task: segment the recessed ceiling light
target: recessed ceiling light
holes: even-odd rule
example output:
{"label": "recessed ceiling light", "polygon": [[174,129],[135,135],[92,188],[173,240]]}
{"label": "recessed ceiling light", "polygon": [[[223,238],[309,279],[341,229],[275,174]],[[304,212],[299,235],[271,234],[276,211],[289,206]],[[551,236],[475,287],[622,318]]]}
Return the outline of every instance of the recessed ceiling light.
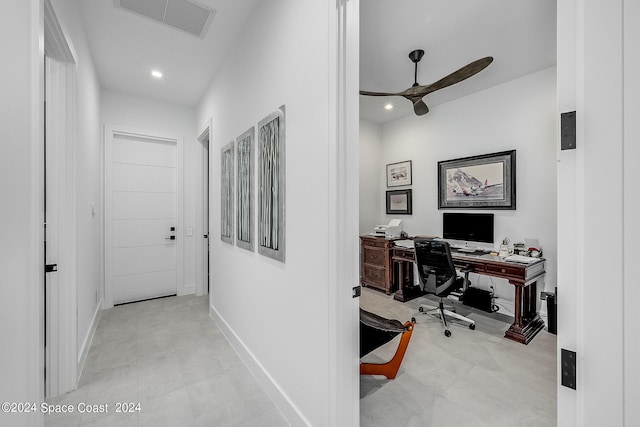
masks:
{"label": "recessed ceiling light", "polygon": [[161,72],[157,70],[152,70],[151,73],[152,76],[159,79],[160,78],[164,77],[163,76],[162,72]]}
{"label": "recessed ceiling light", "polygon": [[395,107],[391,104],[389,103],[384,106],[384,107],[386,110],[390,110],[394,108]]}

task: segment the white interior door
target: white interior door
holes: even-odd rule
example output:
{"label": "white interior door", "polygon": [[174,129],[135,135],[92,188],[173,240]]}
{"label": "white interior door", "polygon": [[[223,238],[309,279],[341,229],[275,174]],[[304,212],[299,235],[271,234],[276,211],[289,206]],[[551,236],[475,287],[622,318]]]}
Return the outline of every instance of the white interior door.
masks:
{"label": "white interior door", "polygon": [[202,141],[203,147],[203,154],[202,158],[203,164],[203,219],[202,223],[204,244],[203,245],[203,252],[202,256],[203,260],[203,294],[209,294],[210,274],[210,255],[209,216],[209,137],[204,141]]}
{"label": "white interior door", "polygon": [[64,81],[58,77],[63,72],[58,62],[49,58],[45,58],[45,98],[46,102],[45,143],[45,263],[53,270],[45,274],[45,397],[59,396],[58,386],[59,382],[59,356],[57,348],[59,339],[59,280],[58,267],[62,271],[63,265],[59,262],[60,230],[61,226],[60,215],[64,205],[60,206],[60,193],[64,194],[65,189],[64,182],[59,182],[61,177],[60,169],[64,169],[64,128],[60,129],[60,113],[64,122],[65,109],[60,107],[60,90],[60,83]]}
{"label": "white interior door", "polygon": [[209,158],[210,154],[209,145],[211,124],[209,124],[198,138],[200,151],[200,159],[199,182],[196,190],[199,194],[198,201],[198,207],[196,213],[197,234],[198,239],[196,242],[196,279],[197,283],[196,292],[196,296],[204,295],[209,293],[210,270],[209,247],[209,206],[210,202],[209,191],[210,185]]}
{"label": "white interior door", "polygon": [[118,304],[177,294],[178,218],[177,141],[144,137],[122,133],[112,134],[109,146],[111,162],[107,166],[107,203],[109,227],[108,250],[110,254],[107,271],[113,304]]}
{"label": "white interior door", "polygon": [[76,82],[75,64],[61,61],[46,56],[45,65],[45,97],[46,103],[45,118],[45,263],[50,270],[45,273],[45,301],[44,305],[45,335],[45,397],[58,396],[76,388],[77,373],[76,306],[76,242],[74,121]]}

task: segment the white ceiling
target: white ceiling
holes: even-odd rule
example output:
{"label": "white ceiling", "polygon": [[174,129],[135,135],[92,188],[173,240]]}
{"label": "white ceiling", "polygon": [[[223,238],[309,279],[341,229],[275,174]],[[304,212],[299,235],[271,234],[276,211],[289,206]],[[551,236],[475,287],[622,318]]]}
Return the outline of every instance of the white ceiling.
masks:
{"label": "white ceiling", "polygon": [[[126,93],[194,107],[199,102],[232,43],[242,29],[258,0],[196,0],[195,3],[217,10],[204,39],[142,16],[114,7],[114,0],[79,0],[86,32],[98,76],[103,88]],[[164,75],[162,80],[152,79],[149,74],[152,69],[159,69]],[[141,3],[156,2],[160,0],[140,0]]]}
{"label": "white ceiling", "polygon": [[[432,83],[475,60],[487,56],[494,56],[494,61],[489,67],[467,80],[428,95],[424,99],[427,106],[432,107],[551,66],[556,64],[556,0],[360,0],[360,90],[383,92],[400,92],[412,85],[414,80],[414,65],[408,58],[409,51],[423,49],[425,54],[418,66],[418,83],[423,85]],[[382,124],[414,112],[411,102],[401,97],[374,97],[360,96],[360,117]],[[395,106],[389,112],[383,108],[389,101]],[[428,119],[428,114],[417,119]]]}
{"label": "white ceiling", "polygon": [[[430,107],[554,65],[556,61],[556,0],[360,0],[360,88],[369,91],[400,92],[413,84],[413,63],[407,58],[410,50],[421,49],[427,51],[418,68],[418,82],[423,85],[433,82],[469,63],[484,56],[494,56],[494,62],[485,70],[465,81],[425,96],[425,102]],[[196,106],[231,46],[259,0],[195,0],[199,4],[217,10],[204,39],[133,13],[114,7],[114,0],[79,0],[86,31],[98,75],[103,88],[189,106]],[[399,97],[360,97],[360,116],[366,119],[382,123],[413,113],[411,102]],[[162,80],[151,79],[151,69],[159,69],[165,74]],[[383,107],[390,100],[396,107],[388,112]],[[138,0],[144,3],[159,0]]]}

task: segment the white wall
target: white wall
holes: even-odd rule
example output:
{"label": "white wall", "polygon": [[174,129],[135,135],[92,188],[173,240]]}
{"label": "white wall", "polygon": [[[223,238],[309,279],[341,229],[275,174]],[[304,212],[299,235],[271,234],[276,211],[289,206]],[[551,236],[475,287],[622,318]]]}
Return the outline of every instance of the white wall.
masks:
{"label": "white wall", "polygon": [[[329,250],[328,210],[329,154],[328,116],[329,78],[329,2],[300,2],[293,0],[276,0],[259,3],[238,41],[233,46],[228,60],[216,76],[198,108],[198,129],[202,129],[212,117],[211,148],[212,155],[211,264],[212,281],[210,298],[213,316],[225,329],[250,365],[258,368],[289,406],[289,410],[280,406],[292,424],[329,425],[330,355],[328,305],[329,287],[337,285],[329,282]],[[286,262],[282,263],[222,242],[220,238],[220,149],[283,104],[286,104]],[[270,395],[278,402],[278,396]]]}
{"label": "white wall", "polygon": [[108,90],[103,90],[101,99],[102,119],[103,124],[112,125],[144,131],[152,132],[159,135],[178,136],[183,138],[184,154],[183,214],[184,229],[181,236],[184,242],[184,273],[183,288],[178,290],[178,295],[194,293],[196,284],[195,263],[195,233],[191,236],[185,236],[186,227],[192,227],[195,231],[195,210],[196,174],[200,166],[200,147],[197,140],[196,117],[194,108],[180,105],[161,102],[141,97],[128,95]]}
{"label": "white wall", "polygon": [[100,84],[98,80],[76,2],[69,0],[53,0],[52,3],[61,26],[66,33],[77,57],[77,86],[75,158],[76,174],[76,228],[77,262],[77,340],[78,360],[88,348],[92,323],[98,310],[103,288],[101,233],[102,219],[101,176],[100,177],[101,163],[102,138],[100,130]]}
{"label": "white wall", "polygon": [[[516,163],[517,210],[488,210],[495,214],[495,248],[505,236],[513,243],[524,242],[524,238],[538,238],[546,260],[545,287],[552,292],[557,283],[556,278],[556,103],[555,66],[442,105],[434,106],[426,116],[408,116],[382,126],[382,153],[377,166],[380,200],[373,199],[369,211],[377,212],[377,223],[385,223],[394,216],[385,216],[386,164],[412,159],[413,175],[412,179],[413,215],[395,215],[403,221],[403,230],[410,234],[442,235],[442,211],[438,209],[437,184],[437,161],[447,160],[516,149]],[[470,279],[474,285],[485,288],[495,283],[501,312],[513,314],[513,287],[504,280],[473,274]],[[542,305],[541,312],[546,314],[546,306]],[[361,212],[368,210],[361,204]],[[368,134],[362,133],[361,142]],[[361,181],[372,178],[361,176]]]}
{"label": "white wall", "polygon": [[384,167],[382,132],[382,125],[362,119],[360,119],[360,175],[359,200],[360,212],[359,231],[360,235],[369,234],[372,230],[373,226],[383,223],[384,205],[385,201],[383,189],[385,185],[385,176],[381,171],[381,167]]}
{"label": "white wall", "polygon": [[[42,171],[43,123],[42,111],[43,46],[40,42],[43,33],[41,0],[3,2],[0,8],[0,26],[3,35],[0,39],[0,46],[4,56],[3,65],[0,69],[0,126],[4,139],[0,146],[0,265],[2,272],[0,287],[0,340],[2,347],[0,354],[0,402],[39,402],[43,396],[42,306],[43,272],[42,234],[43,211],[43,175]],[[41,417],[38,413],[27,415],[0,412],[0,424],[16,426],[36,425]]]}

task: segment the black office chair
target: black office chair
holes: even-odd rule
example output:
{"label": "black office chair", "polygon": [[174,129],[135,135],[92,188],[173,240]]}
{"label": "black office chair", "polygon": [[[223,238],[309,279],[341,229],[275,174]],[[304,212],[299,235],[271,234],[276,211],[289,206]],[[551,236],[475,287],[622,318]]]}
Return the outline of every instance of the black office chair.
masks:
{"label": "black office chair", "polygon": [[[452,292],[463,288],[468,278],[459,277],[454,265],[449,244],[445,241],[421,238],[416,238],[414,242],[415,250],[415,258],[421,283],[425,292],[433,294],[440,298],[438,307],[420,305],[419,309],[421,313],[439,317],[443,324],[445,336],[450,337],[451,333],[447,325],[446,316],[467,323],[470,329],[475,329],[475,322],[444,307],[443,299]],[[468,272],[464,275],[468,277]]]}

